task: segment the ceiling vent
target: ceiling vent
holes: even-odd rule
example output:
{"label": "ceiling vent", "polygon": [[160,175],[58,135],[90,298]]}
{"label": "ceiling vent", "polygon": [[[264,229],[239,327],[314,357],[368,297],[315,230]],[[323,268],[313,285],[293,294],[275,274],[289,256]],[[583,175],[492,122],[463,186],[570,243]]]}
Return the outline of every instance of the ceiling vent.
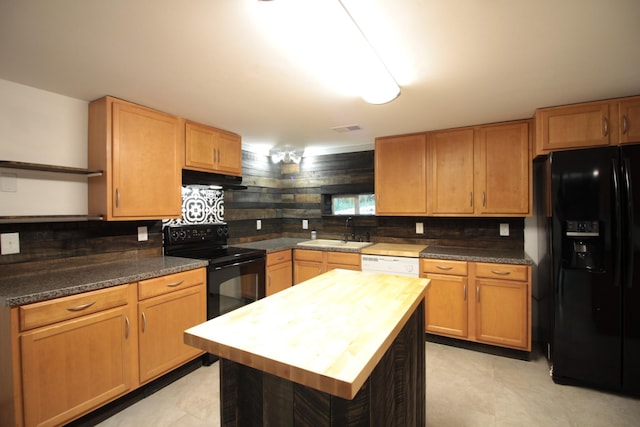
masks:
{"label": "ceiling vent", "polygon": [[342,126],[331,128],[331,129],[339,133],[345,133],[359,130],[363,129],[358,125],[344,125],[346,126]]}

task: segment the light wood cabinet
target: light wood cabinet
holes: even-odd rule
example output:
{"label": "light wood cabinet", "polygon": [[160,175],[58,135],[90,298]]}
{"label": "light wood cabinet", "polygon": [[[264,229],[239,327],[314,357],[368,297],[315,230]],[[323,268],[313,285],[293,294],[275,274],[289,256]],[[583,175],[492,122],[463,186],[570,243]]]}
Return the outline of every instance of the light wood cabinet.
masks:
{"label": "light wood cabinet", "polygon": [[427,332],[459,338],[466,338],[468,334],[468,301],[467,262],[463,261],[435,260],[422,259],[421,264],[421,277],[431,279],[425,298],[425,328]]}
{"label": "light wood cabinet", "polygon": [[236,134],[224,131],[208,126],[190,121],[186,121],[185,126],[185,165],[187,169],[191,169],[208,172],[215,172],[238,176],[241,176],[242,170],[241,137]]}
{"label": "light wood cabinet", "polygon": [[529,122],[518,122],[504,124],[484,126],[477,128],[477,147],[474,165],[475,171],[474,187],[475,201],[475,213],[482,215],[518,216],[530,214],[532,205],[532,166],[530,150]]}
{"label": "light wood cabinet", "polygon": [[436,216],[526,216],[531,214],[532,195],[529,121],[520,121],[429,133],[428,141],[429,171],[428,214]]}
{"label": "light wood cabinet", "polygon": [[111,97],[106,97],[89,103],[89,168],[104,171],[102,176],[89,178],[89,216],[102,216],[106,220],[156,219],[179,218],[181,214],[181,169],[183,161],[183,135],[180,118]]}
{"label": "light wood cabinet", "polygon": [[421,277],[431,278],[431,283],[426,294],[425,330],[429,333],[493,345],[527,351],[531,351],[531,268],[527,265],[487,263],[421,259]]}
{"label": "light wood cabinet", "polygon": [[333,269],[346,269],[350,270],[361,271],[361,258],[359,253],[338,252],[304,249],[294,249],[294,284],[298,284]]}
{"label": "light wood cabinet", "polygon": [[428,197],[429,215],[470,215],[474,213],[474,132],[473,128],[434,132],[428,135],[428,150],[430,175]]}
{"label": "light wood cabinet", "polygon": [[204,268],[141,281],[139,283],[138,323],[139,327],[139,367],[140,383],[145,383],[202,354],[200,350],[183,343],[183,331],[189,328],[206,321],[206,274]]}
{"label": "light wood cabinet", "polygon": [[634,97],[622,100],[618,103],[619,119],[618,117],[619,133],[619,142],[622,144],[640,142],[640,97]]}
{"label": "light wood cabinet", "polygon": [[536,126],[536,156],[545,155],[553,151],[635,143],[640,142],[640,96],[622,98],[538,109],[535,116]]}
{"label": "light wood cabinet", "polygon": [[427,172],[426,139],[425,133],[412,135],[378,138],[375,142],[375,181],[376,215],[424,215],[427,209]]}
{"label": "light wood cabinet", "polygon": [[530,350],[530,290],[529,269],[525,266],[517,266],[505,264],[493,264],[477,263],[474,283],[476,294],[476,338],[478,342]]}
{"label": "light wood cabinet", "polygon": [[[82,294],[82,303],[78,297],[69,297],[33,305],[21,311],[21,324],[35,327],[20,335],[22,383],[22,393],[24,405],[24,426],[44,425],[60,425],[127,392],[136,386],[132,368],[135,340],[129,304],[110,297],[126,293],[130,285],[121,285],[115,289],[104,292],[99,291]],[[70,319],[40,327],[41,322],[29,318],[45,312],[52,314],[54,318],[66,317],[71,313]]]}
{"label": "light wood cabinet", "polygon": [[288,288],[293,285],[293,273],[292,250],[289,249],[280,251],[268,253],[266,257],[266,296],[269,296],[280,291]]}

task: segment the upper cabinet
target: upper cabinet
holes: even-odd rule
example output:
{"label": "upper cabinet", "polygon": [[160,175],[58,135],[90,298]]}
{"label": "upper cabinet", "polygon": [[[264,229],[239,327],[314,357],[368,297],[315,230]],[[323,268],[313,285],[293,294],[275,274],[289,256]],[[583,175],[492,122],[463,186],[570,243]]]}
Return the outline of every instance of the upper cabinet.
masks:
{"label": "upper cabinet", "polygon": [[530,149],[529,121],[495,125],[483,126],[477,129],[474,167],[475,171],[474,187],[476,213],[483,215],[518,216],[531,214],[532,198],[531,184],[532,176],[532,169]]}
{"label": "upper cabinet", "polygon": [[529,121],[521,121],[500,124],[433,132],[428,137],[429,174],[428,211],[429,215],[440,216],[525,216],[531,214],[531,166],[529,128]]}
{"label": "upper cabinet", "polygon": [[536,155],[544,155],[554,151],[560,150],[584,148],[640,142],[640,97],[630,97],[617,99],[538,109],[536,113]]}
{"label": "upper cabinet", "polygon": [[468,215],[474,213],[474,202],[473,198],[474,184],[474,128],[445,131],[433,132],[428,135],[429,177],[429,188],[428,197],[429,215]]}
{"label": "upper cabinet", "polygon": [[427,161],[426,152],[426,134],[421,134],[377,138],[375,142],[375,181],[376,215],[425,215],[427,207],[426,170]]}
{"label": "upper cabinet", "polygon": [[201,171],[221,173],[238,176],[242,175],[241,138],[239,135],[224,131],[208,126],[189,121],[185,122],[185,168]]}
{"label": "upper cabinet", "polygon": [[181,120],[177,117],[111,97],[104,97],[89,104],[89,168],[103,170],[103,176],[89,178],[89,215],[101,215],[107,220],[128,220],[177,218],[181,217],[181,168],[183,161],[183,136]]}

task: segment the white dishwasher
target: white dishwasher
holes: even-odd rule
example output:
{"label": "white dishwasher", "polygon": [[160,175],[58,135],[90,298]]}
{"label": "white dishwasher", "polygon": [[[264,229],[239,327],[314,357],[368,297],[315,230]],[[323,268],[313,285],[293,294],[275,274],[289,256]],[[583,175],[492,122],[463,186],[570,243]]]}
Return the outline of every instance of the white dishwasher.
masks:
{"label": "white dishwasher", "polygon": [[423,245],[393,244],[375,244],[365,248],[361,252],[361,267],[363,272],[368,272],[398,275],[412,277],[419,277],[420,273],[419,260],[419,253],[427,247]]}

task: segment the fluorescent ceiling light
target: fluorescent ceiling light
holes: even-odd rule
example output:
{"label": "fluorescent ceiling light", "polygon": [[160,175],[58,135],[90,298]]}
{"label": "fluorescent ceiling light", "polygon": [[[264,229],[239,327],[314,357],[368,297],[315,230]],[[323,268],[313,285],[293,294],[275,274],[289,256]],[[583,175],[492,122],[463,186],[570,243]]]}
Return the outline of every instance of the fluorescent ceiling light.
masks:
{"label": "fluorescent ceiling light", "polygon": [[274,43],[288,54],[293,56],[295,63],[301,63],[341,93],[360,96],[368,103],[379,104],[390,102],[400,94],[400,88],[389,71],[340,0],[277,0],[275,1],[260,1],[258,20]]}

